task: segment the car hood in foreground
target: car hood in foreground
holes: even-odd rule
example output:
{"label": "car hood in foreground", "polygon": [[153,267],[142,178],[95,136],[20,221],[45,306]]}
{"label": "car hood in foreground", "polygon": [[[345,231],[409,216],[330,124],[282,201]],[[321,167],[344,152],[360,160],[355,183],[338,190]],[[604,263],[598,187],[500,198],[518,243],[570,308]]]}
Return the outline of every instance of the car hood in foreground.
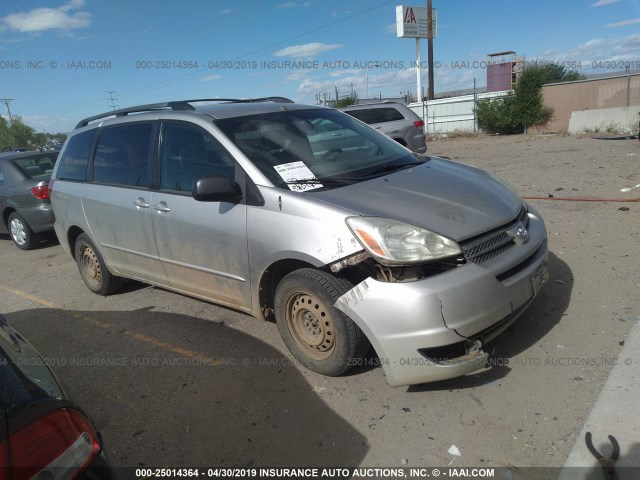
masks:
{"label": "car hood in foreground", "polygon": [[440,158],[432,157],[429,162],[380,177],[341,188],[324,191],[306,191],[306,196],[350,210],[364,216],[376,216],[394,219],[425,228],[458,241],[465,240],[503,225],[513,220],[518,215],[523,202],[516,192],[486,172],[473,167]]}
{"label": "car hood in foreground", "polygon": [[0,401],[5,407],[9,414],[33,404],[62,401],[67,405],[66,394],[53,374],[42,358],[29,343],[0,316]]}

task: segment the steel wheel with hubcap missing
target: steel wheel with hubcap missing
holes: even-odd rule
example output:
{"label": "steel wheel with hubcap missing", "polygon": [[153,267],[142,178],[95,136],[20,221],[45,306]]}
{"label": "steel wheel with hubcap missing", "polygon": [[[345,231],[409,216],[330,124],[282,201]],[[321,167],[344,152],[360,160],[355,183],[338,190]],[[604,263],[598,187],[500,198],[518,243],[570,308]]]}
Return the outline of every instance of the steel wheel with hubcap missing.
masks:
{"label": "steel wheel with hubcap missing", "polygon": [[370,345],[363,333],[349,317],[333,306],[337,299],[353,287],[348,280],[336,277],[326,272],[305,268],[293,272],[284,277],[276,289],[275,302],[276,321],[283,340],[293,355],[306,367],[314,371],[325,375],[334,376],[342,374],[359,362],[356,361],[367,353]]}
{"label": "steel wheel with hubcap missing", "polygon": [[316,360],[323,360],[330,357],[335,347],[335,328],[331,317],[326,306],[313,295],[299,292],[289,298],[286,308],[286,319],[289,330],[297,343],[305,354]]}
{"label": "steel wheel with hubcap missing", "polygon": [[123,283],[123,279],[110,273],[106,267],[101,255],[87,235],[84,233],[78,236],[75,246],[75,255],[76,261],[81,277],[89,289],[95,293],[103,295],[107,295],[114,292],[120,288]]}

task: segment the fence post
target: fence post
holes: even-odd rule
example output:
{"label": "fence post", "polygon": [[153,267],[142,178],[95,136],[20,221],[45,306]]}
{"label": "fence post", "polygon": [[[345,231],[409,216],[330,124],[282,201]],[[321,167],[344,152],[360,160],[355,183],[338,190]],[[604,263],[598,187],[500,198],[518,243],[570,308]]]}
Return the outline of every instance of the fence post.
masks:
{"label": "fence post", "polygon": [[425,134],[428,134],[429,131],[428,126],[428,110],[426,101],[425,101],[423,97],[422,102],[423,112],[422,116],[425,126]]}
{"label": "fence post", "polygon": [[631,77],[629,67],[626,68],[627,72],[627,83],[626,102],[626,106],[629,107],[630,105],[630,99],[631,81]]}
{"label": "fence post", "polygon": [[473,124],[474,134],[478,133],[477,132],[477,116],[476,112],[477,104],[477,97],[476,84],[476,80],[474,77],[473,86]]}

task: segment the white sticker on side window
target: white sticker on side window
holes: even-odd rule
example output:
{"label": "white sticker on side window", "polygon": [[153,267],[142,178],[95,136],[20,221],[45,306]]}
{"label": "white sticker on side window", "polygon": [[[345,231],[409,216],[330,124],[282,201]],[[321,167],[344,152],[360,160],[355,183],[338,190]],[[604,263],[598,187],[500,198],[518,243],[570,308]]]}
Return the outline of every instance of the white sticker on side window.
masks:
{"label": "white sticker on side window", "polygon": [[293,191],[305,191],[323,187],[323,186],[317,179],[307,166],[301,161],[273,166],[274,168],[285,182],[287,182],[289,189]]}

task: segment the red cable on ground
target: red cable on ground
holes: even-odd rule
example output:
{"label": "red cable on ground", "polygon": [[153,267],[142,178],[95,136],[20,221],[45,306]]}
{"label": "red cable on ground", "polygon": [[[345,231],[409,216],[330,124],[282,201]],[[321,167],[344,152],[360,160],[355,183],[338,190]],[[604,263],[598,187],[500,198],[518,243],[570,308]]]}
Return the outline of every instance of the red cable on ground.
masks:
{"label": "red cable on ground", "polygon": [[640,202],[640,198],[624,199],[613,199],[591,198],[580,198],[558,197],[550,197],[528,196],[524,196],[523,199],[528,200],[543,200],[566,201],[589,202],[606,202],[619,203]]}

